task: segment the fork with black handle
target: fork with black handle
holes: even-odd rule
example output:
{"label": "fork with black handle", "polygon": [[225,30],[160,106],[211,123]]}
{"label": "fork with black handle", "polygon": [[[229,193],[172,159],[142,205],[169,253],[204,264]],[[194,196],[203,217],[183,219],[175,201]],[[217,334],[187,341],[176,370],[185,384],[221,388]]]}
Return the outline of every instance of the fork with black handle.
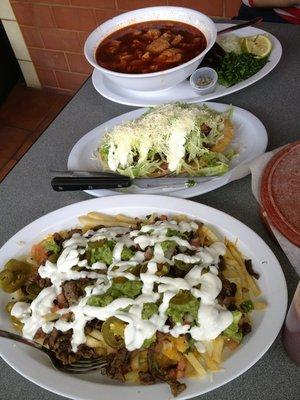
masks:
{"label": "fork with black handle", "polygon": [[2,330],[0,330],[0,337],[16,341],[34,348],[40,350],[48,356],[54,368],[63,372],[68,373],[77,374],[90,372],[99,369],[106,367],[107,363],[105,357],[101,357],[93,359],[83,359],[70,364],[65,365],[55,356],[54,352],[42,345],[33,341],[16,334]]}

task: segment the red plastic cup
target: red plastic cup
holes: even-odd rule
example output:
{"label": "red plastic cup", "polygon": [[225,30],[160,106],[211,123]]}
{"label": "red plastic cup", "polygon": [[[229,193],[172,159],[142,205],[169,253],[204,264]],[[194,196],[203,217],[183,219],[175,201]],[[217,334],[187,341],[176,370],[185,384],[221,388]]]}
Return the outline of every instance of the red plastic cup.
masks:
{"label": "red plastic cup", "polygon": [[283,343],[284,347],[290,358],[296,365],[300,366],[300,282],[299,282],[287,315],[283,332]]}

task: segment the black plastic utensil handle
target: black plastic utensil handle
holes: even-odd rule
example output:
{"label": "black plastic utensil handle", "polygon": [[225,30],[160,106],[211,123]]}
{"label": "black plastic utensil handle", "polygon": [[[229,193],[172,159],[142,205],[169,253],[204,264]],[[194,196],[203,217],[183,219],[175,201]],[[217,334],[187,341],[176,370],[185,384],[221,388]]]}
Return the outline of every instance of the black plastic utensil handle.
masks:
{"label": "black plastic utensil handle", "polygon": [[129,177],[122,176],[114,177],[71,177],[57,177],[53,178],[51,182],[52,188],[56,191],[68,191],[85,190],[102,189],[117,188],[128,187],[131,185],[131,181]]}
{"label": "black plastic utensil handle", "polygon": [[261,17],[257,17],[255,18],[250,20],[246,22],[234,25],[225,29],[218,31],[217,34],[218,35],[225,33],[227,33],[253,25],[259,23],[263,21],[263,18]]}

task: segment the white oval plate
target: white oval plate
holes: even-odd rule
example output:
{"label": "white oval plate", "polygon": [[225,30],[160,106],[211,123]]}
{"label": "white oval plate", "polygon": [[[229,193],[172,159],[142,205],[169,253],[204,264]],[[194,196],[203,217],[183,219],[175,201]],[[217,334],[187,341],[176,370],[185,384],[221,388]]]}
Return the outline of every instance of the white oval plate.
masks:
{"label": "white oval plate", "polygon": [[[171,187],[142,189],[135,186],[126,189],[104,190],[91,190],[85,191],[90,195],[99,197],[124,193],[149,194],[159,194],[170,195],[183,198],[187,198],[199,195],[210,191],[220,187],[231,181],[242,178],[250,172],[248,166],[249,162],[265,152],[268,140],[267,133],[265,128],[259,119],[249,112],[239,107],[234,107],[233,115],[234,133],[234,139],[230,147],[238,151],[239,155],[233,159],[230,165],[230,170],[225,174],[219,177],[203,177],[198,184],[190,188],[184,188],[179,190]],[[75,145],[71,151],[68,160],[68,170],[99,171],[101,170],[100,164],[94,154],[102,138],[106,131],[111,129],[122,122],[135,119],[148,110],[144,108],[135,110],[112,119],[94,129],[82,137]],[[227,110],[229,106],[224,104],[216,103],[207,103],[207,106],[221,112]]]}
{"label": "white oval plate", "polygon": [[[256,233],[239,221],[228,215],[211,207],[190,201],[168,197],[141,195],[125,195],[106,198],[88,200],[59,209],[40,218],[28,225],[11,238],[0,250],[0,266],[10,258],[17,258],[27,253],[31,246],[49,233],[77,226],[77,217],[91,211],[100,211],[112,215],[121,213],[132,216],[143,216],[154,212],[166,214],[185,214],[191,218],[200,220],[214,227],[220,235],[225,236],[233,242],[237,240],[238,247],[246,257],[252,259],[254,269],[260,273],[259,284],[268,306],[264,311],[253,313],[253,328],[251,334],[247,335],[240,347],[227,358],[222,365],[224,370],[213,375],[213,381],[209,377],[202,379],[187,379],[187,389],[177,397],[178,400],[187,399],[210,391],[232,380],[243,373],[262,357],[274,341],[283,323],[287,305],[287,291],[285,279],[279,263],[270,249]],[[121,397],[125,400],[151,400],[155,399],[168,400],[172,398],[167,384],[158,384],[150,386],[125,385],[101,376],[99,372],[80,375],[72,375],[64,374],[54,369],[46,357],[39,351],[5,339],[0,339],[0,354],[9,365],[29,380],[57,394],[76,400],[115,400]],[[4,308],[8,296],[0,293],[0,312],[1,328],[8,329],[8,318]],[[22,240],[24,247],[19,247]],[[5,320],[7,325],[3,327]]]}
{"label": "white oval plate", "polygon": [[[148,92],[136,90],[130,90],[113,84],[101,71],[94,69],[92,76],[92,81],[95,88],[99,93],[109,100],[122,104],[143,107],[177,101],[183,101],[188,103],[192,103],[211,100],[230,94],[243,89],[253,84],[271,72],[280,60],[282,53],[282,47],[278,39],[273,35],[263,30],[253,27],[245,27],[233,33],[241,37],[260,34],[267,34],[272,42],[272,51],[269,57],[269,61],[261,70],[251,77],[237,84],[227,88],[218,84],[216,90],[212,93],[207,94],[202,96],[195,92],[190,85],[189,80],[186,80],[172,88],[159,91]],[[218,31],[234,25],[232,24],[216,23]]]}

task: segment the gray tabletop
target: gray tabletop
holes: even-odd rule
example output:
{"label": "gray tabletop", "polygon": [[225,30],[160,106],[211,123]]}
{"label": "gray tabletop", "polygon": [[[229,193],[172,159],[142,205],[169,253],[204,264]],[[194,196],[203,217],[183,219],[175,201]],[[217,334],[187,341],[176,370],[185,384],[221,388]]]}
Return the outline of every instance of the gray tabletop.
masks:
{"label": "gray tabletop", "polygon": [[[89,79],[72,100],[0,185],[0,245],[4,244],[10,237],[27,224],[39,217],[58,208],[90,198],[86,193],[78,192],[55,193],[50,186],[49,168],[65,169],[68,155],[74,144],[87,132],[98,125],[114,117],[131,110],[130,107],[113,103],[100,96],[94,89]],[[264,24],[263,28],[277,36],[283,47],[283,57],[275,70],[262,80],[248,88],[218,101],[242,107],[253,113],[265,124],[269,137],[269,150],[299,139],[300,126],[299,111],[300,87],[299,83],[300,47],[300,29],[296,26],[281,24]],[[208,400],[221,399],[225,400],[240,399],[282,399],[295,400],[300,398],[300,371],[288,358],[284,351],[280,334],[267,353],[249,370],[238,378],[224,386],[202,396]],[[251,192],[249,176],[219,189],[192,199],[221,210],[239,219],[260,235],[272,249],[280,262],[287,282],[290,298],[296,286],[298,279],[286,256],[269,235],[259,217],[258,207]],[[0,389],[0,399],[11,400],[19,399],[34,400],[39,399],[58,400],[64,398],[47,391],[26,380],[0,359],[1,382]],[[99,399],[106,398],[99,393]]]}

